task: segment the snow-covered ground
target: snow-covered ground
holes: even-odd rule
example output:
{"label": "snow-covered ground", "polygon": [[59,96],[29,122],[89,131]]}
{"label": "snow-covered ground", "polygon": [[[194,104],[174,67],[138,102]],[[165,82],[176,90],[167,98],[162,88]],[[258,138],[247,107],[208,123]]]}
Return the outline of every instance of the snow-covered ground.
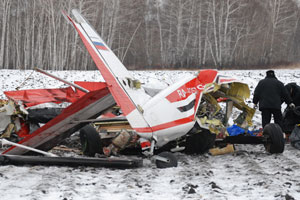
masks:
{"label": "snow-covered ground", "polygon": [[[170,199],[174,200],[189,199],[265,199],[300,199],[300,152],[287,144],[283,154],[271,155],[265,152],[263,145],[236,145],[236,153],[219,156],[212,156],[208,154],[194,156],[176,153],[179,163],[178,168],[158,169],[149,160],[145,160],[142,168],[125,170],[87,167],[79,167],[75,168],[67,167],[21,166],[0,166],[0,199],[23,199],[27,200],[40,199],[108,199],[121,200],[144,199],[151,200]],[[37,72],[12,70],[0,70],[0,99],[5,98],[3,91],[15,90],[18,86],[22,89],[39,88],[49,88],[64,87],[64,84]],[[184,77],[197,72],[191,71],[132,71],[133,75],[147,86],[151,87],[162,88]],[[69,81],[104,81],[98,71],[69,71],[49,72]],[[247,71],[221,71],[225,75],[234,76],[245,82],[250,86],[251,96],[258,81],[265,77],[265,70],[251,70]],[[295,82],[300,86],[300,70],[275,70],[277,78],[284,83]],[[260,126],[260,114],[258,110],[253,121],[256,126]],[[248,102],[251,106],[251,97]]]}

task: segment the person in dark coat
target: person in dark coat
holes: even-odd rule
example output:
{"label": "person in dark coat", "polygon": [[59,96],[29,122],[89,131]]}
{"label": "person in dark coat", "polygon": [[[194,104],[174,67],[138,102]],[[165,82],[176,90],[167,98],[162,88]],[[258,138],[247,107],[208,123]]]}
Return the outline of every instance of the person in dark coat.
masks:
{"label": "person in dark coat", "polygon": [[293,108],[288,107],[284,110],[283,115],[283,124],[285,131],[285,133],[290,134],[292,133],[295,127],[295,125],[300,123],[300,87],[294,82],[292,83],[288,83],[285,87],[290,95],[293,103],[295,104],[296,108],[293,109]]}
{"label": "person in dark coat", "polygon": [[295,107],[287,90],[284,86],[284,84],[276,78],[275,73],[273,70],[267,70],[265,79],[259,81],[259,82],[255,89],[253,99],[253,103],[255,104],[255,108],[256,108],[258,103],[259,105],[259,110],[261,111],[262,117],[262,125],[264,128],[266,124],[270,123],[273,114],[275,124],[276,122],[283,129],[282,118],[281,105],[283,101],[288,105],[291,107]]}
{"label": "person in dark coat", "polygon": [[300,87],[294,82],[290,83],[289,82],[286,86],[285,84],[285,87],[290,95],[292,100],[292,104],[293,102],[295,106],[300,106]]}

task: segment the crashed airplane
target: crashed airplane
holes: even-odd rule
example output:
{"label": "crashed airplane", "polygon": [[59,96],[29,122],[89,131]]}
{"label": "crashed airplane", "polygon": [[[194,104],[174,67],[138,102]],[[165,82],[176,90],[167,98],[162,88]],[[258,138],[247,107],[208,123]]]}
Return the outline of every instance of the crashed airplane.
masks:
{"label": "crashed airplane", "polygon": [[[141,148],[143,154],[155,160],[157,167],[164,168],[177,166],[177,159],[170,151],[157,151],[158,149],[176,151],[183,150],[193,152],[203,152],[213,147],[216,142],[227,144],[244,143],[264,144],[269,153],[282,153],[284,149],[284,140],[282,130],[275,124],[268,124],[263,131],[249,131],[255,111],[256,110],[246,105],[245,100],[250,97],[250,91],[248,85],[241,82],[234,78],[221,75],[217,70],[201,70],[193,76],[183,79],[172,85],[160,91],[155,91],[144,88],[140,82],[134,79],[130,73],[112,51],[78,11],[72,10],[75,20],[63,13],[78,33],[86,48],[103,76],[105,83],[97,86],[93,90],[89,90],[86,83],[77,83],[83,87],[80,93],[67,89],[63,92],[70,98],[55,98],[54,102],[67,101],[72,103],[63,111],[40,128],[19,137],[18,144],[45,151],[49,150],[76,131],[80,130],[81,141],[86,155],[93,155],[97,153],[103,153],[108,156],[112,154],[116,154],[121,150],[133,144]],[[7,97],[15,102],[22,101],[24,105],[30,105],[30,96],[34,96],[35,91],[24,91],[20,98],[19,93],[6,92]],[[32,151],[21,146],[13,145],[1,154],[5,155],[20,155]],[[128,122],[127,126],[123,126],[117,131],[103,130],[103,124],[113,122]],[[115,118],[98,118],[113,111]],[[240,114],[232,120],[233,109],[239,110]],[[98,129],[93,128],[96,123],[98,121]],[[105,139],[109,143],[100,142]],[[60,95],[58,91],[56,97]],[[43,101],[39,98],[38,102]]]}

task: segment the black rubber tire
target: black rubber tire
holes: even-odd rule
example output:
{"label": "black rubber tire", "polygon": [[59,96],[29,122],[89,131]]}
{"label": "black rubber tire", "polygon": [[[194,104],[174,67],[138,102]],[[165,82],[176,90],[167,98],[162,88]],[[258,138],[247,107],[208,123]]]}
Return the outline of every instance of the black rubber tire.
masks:
{"label": "black rubber tire", "polygon": [[281,127],[277,124],[273,123],[269,123],[271,124],[268,124],[264,127],[263,134],[266,138],[267,136],[267,142],[265,145],[266,151],[273,154],[274,153],[282,153],[284,150],[285,142],[283,134]]}
{"label": "black rubber tire", "polygon": [[103,152],[102,149],[101,141],[99,133],[96,131],[94,127],[90,125],[86,125],[86,126],[80,129],[80,140],[82,148],[83,154],[89,156],[95,156],[96,153],[101,153]]}
{"label": "black rubber tire", "polygon": [[175,155],[173,153],[169,152],[163,152],[157,155],[168,159],[169,161],[170,162],[165,162],[158,160],[156,160],[156,164],[157,168],[164,168],[177,167],[178,165],[177,159]]}

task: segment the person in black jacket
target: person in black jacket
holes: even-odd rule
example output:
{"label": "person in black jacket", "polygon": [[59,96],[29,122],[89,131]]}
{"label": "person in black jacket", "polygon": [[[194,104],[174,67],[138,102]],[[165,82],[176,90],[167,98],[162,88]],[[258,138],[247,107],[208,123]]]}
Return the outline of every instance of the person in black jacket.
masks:
{"label": "person in black jacket", "polygon": [[295,125],[300,123],[300,87],[294,82],[290,83],[288,83],[285,87],[290,95],[293,103],[295,104],[296,108],[292,108],[288,107],[284,110],[283,115],[283,124],[285,131],[285,133],[290,134],[292,133],[295,127]]}
{"label": "person in black jacket", "polygon": [[291,83],[287,83],[289,84],[285,85],[285,87],[289,93],[291,97],[292,101],[293,104],[294,102],[295,106],[300,106],[300,87],[294,82]]}
{"label": "person in black jacket", "polygon": [[291,107],[295,107],[287,90],[284,86],[284,84],[276,78],[275,73],[273,70],[267,70],[265,79],[259,81],[259,82],[255,89],[253,99],[253,103],[255,104],[255,108],[257,108],[257,104],[259,103],[259,110],[261,111],[262,117],[262,125],[264,128],[266,124],[270,123],[273,114],[275,124],[276,122],[283,129],[282,118],[281,105],[283,101],[288,105]]}

